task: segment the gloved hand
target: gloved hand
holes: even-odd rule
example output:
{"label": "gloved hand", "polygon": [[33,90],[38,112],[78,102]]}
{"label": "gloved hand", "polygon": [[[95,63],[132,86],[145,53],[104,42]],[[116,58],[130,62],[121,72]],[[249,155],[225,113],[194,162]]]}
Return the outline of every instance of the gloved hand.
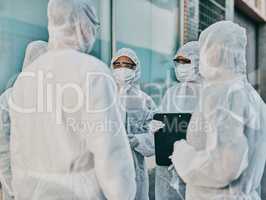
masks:
{"label": "gloved hand", "polygon": [[[188,174],[194,166],[192,162],[191,164],[192,160],[193,160],[199,156],[199,154],[195,149],[194,147],[188,144],[186,140],[181,140],[174,143],[174,150],[172,155],[171,158],[173,164],[176,170],[181,177],[180,171],[184,174]],[[208,159],[208,154],[206,158],[205,156],[204,159],[198,163],[196,164],[204,163],[206,159],[207,161]]]}
{"label": "gloved hand", "polygon": [[160,129],[164,127],[166,125],[162,122],[157,120],[152,120],[149,125],[150,129],[150,132],[154,134],[155,133]]}
{"label": "gloved hand", "polygon": [[139,145],[139,141],[138,140],[133,134],[129,134],[128,137],[130,145],[132,149],[138,146]]}

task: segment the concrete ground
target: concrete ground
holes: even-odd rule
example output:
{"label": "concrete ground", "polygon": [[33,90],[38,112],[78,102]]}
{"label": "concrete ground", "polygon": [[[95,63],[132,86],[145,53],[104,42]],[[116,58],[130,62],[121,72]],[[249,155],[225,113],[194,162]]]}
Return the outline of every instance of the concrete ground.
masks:
{"label": "concrete ground", "polygon": [[149,171],[149,196],[150,200],[155,200],[155,168],[151,169]]}
{"label": "concrete ground", "polygon": [[151,157],[146,159],[148,168],[149,170],[149,196],[150,200],[155,200],[155,164],[156,166],[155,161],[155,157]]}

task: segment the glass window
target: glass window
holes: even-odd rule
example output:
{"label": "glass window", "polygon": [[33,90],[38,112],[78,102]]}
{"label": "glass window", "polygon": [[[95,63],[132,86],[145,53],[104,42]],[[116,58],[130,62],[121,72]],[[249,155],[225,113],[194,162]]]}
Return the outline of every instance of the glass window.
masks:
{"label": "glass window", "polygon": [[200,33],[209,26],[218,21],[226,19],[225,18],[226,11],[225,6],[225,1],[223,0],[200,0],[199,9],[200,14],[199,16],[200,20],[199,25],[199,33]]}
{"label": "glass window", "polygon": [[98,38],[94,47],[92,54],[100,59],[109,65],[109,64],[111,57],[111,25],[112,21],[111,12],[112,6],[111,0],[105,0],[101,1],[97,0],[93,0],[95,6],[97,10],[97,14],[98,14],[101,25],[101,26],[98,33]]}
{"label": "glass window", "polygon": [[114,3],[114,15],[113,38],[115,42],[115,46],[114,50],[124,47],[129,47],[136,51],[141,61],[142,67],[142,86],[144,90],[153,96],[155,101],[159,101],[162,91],[164,91],[163,86],[165,82],[170,76],[170,72],[173,67],[172,59],[179,44],[179,7],[178,0],[133,0],[135,1],[127,0],[115,0]]}
{"label": "glass window", "polygon": [[46,26],[47,28],[47,16],[46,12],[47,4],[48,0],[2,0],[0,3],[0,70],[1,68],[0,77],[0,94],[8,85],[9,80],[17,73],[21,70],[21,68],[24,56],[24,52],[27,45],[31,40],[47,40],[48,36]]}

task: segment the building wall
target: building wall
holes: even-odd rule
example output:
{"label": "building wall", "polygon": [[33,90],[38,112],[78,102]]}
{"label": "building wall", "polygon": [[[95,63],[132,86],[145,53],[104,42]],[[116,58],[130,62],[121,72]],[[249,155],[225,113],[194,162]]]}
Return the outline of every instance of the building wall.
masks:
{"label": "building wall", "polygon": [[183,43],[190,42],[188,41],[193,41],[198,39],[199,29],[199,0],[185,0],[184,3],[184,21],[180,23],[183,23],[184,25],[184,31],[183,29],[184,34],[184,38]]}
{"label": "building wall", "polygon": [[226,6],[226,1],[220,0],[200,0],[199,3],[199,33],[200,33],[205,29],[211,25],[218,21],[225,20],[226,16],[226,11],[227,13]]}
{"label": "building wall", "polygon": [[255,10],[260,13],[260,14],[265,16],[266,15],[265,4],[266,6],[266,1],[264,0],[241,0],[247,3],[249,7]]}
{"label": "building wall", "polygon": [[[226,19],[227,20],[233,20],[234,16],[234,0],[224,0],[224,4],[220,4],[220,6],[214,6],[217,5],[212,3],[216,1],[204,0],[184,0],[185,3],[184,8],[184,43],[189,42],[187,41],[197,40],[199,36],[199,35],[205,28],[214,23],[218,21]],[[219,4],[220,2],[216,2]]]}
{"label": "building wall", "polygon": [[[260,89],[260,93],[265,102],[266,102],[266,55],[266,23],[263,23],[262,25],[261,23],[258,29],[258,62],[259,72],[258,76],[259,76]],[[265,17],[266,15],[266,0],[265,2]],[[266,187],[265,189],[265,199],[266,197]],[[266,184],[266,180],[265,181],[265,186]],[[266,179],[266,177],[264,178]]]}
{"label": "building wall", "polygon": [[[265,63],[264,63],[266,51],[265,50],[265,28],[264,28],[266,21],[266,0],[234,0],[235,3],[228,4],[234,11],[233,16],[233,20],[239,23],[246,28],[247,28],[248,42],[247,55],[249,78],[251,82],[259,92],[266,101],[266,91],[264,81],[265,80],[264,69]],[[227,0],[228,2],[233,0]]]}
{"label": "building wall", "polygon": [[[258,57],[259,57],[258,61],[259,73],[258,73],[260,88],[260,93],[264,101],[266,102],[266,55],[266,23],[259,25],[258,34]],[[266,165],[265,167],[264,174],[262,179],[261,188],[261,192],[262,200],[266,199]],[[265,4],[265,12],[266,10],[266,2]]]}
{"label": "building wall", "polygon": [[[249,72],[251,72],[252,73],[248,75],[254,76],[252,77],[257,76],[257,88],[264,101],[266,101],[266,56],[265,58],[266,52],[266,22],[262,19],[266,17],[266,1],[264,0],[258,0],[261,2],[255,1],[250,1],[246,0],[251,6],[249,10],[246,14],[246,18],[250,18],[245,20],[248,28],[249,48],[247,52],[248,53],[247,57],[254,56],[254,52],[256,52],[256,63],[252,68],[252,61],[251,63],[249,58]],[[261,199],[266,199],[266,169],[265,167],[263,178],[261,184]],[[260,16],[259,15],[260,20],[258,21],[256,23],[256,19],[258,20],[258,17],[255,18],[248,15],[253,12],[250,12],[250,10],[256,11]],[[257,30],[256,37],[256,41],[252,42],[252,37],[253,33],[252,29],[254,30],[254,27],[251,26],[256,26]],[[260,6],[258,7],[256,9],[256,6]],[[253,25],[250,22],[252,21]]]}
{"label": "building wall", "polygon": [[248,39],[246,55],[247,61],[247,66],[248,78],[252,85],[257,89],[259,89],[258,79],[257,74],[258,65],[257,64],[257,59],[258,55],[257,50],[257,39],[258,41],[257,34],[257,27],[258,27],[257,23],[252,20],[238,10],[237,9],[235,10],[234,21],[243,27],[246,28],[247,32],[247,37]]}

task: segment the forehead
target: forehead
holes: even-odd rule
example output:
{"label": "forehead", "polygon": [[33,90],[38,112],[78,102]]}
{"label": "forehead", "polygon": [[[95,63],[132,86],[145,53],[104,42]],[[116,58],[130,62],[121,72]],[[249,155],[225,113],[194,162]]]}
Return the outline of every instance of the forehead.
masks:
{"label": "forehead", "polygon": [[132,60],[132,59],[126,56],[122,56],[118,57],[115,61],[116,62],[126,62],[130,63],[135,64]]}

